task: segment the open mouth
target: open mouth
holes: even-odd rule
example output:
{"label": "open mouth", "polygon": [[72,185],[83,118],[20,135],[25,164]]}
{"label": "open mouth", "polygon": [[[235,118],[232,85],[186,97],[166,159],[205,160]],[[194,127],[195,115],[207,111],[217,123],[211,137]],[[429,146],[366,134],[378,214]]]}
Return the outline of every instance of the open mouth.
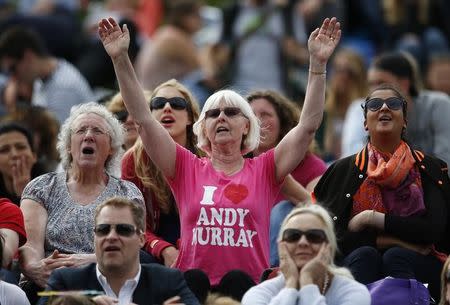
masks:
{"label": "open mouth", "polygon": [[120,248],[116,246],[109,246],[105,248],[104,251],[107,252],[113,252],[120,251]]}
{"label": "open mouth", "polygon": [[82,153],[87,155],[91,155],[94,154],[94,149],[91,147],[86,147],[82,149]]}
{"label": "open mouth", "polygon": [[173,118],[169,117],[164,117],[161,119],[161,123],[164,124],[171,124],[175,122],[175,120]]}
{"label": "open mouth", "polygon": [[390,121],[393,119],[391,117],[387,116],[381,116],[379,119],[379,121]]}
{"label": "open mouth", "polygon": [[216,130],[216,133],[226,132],[230,131],[228,129],[222,126],[220,128],[219,126]]}

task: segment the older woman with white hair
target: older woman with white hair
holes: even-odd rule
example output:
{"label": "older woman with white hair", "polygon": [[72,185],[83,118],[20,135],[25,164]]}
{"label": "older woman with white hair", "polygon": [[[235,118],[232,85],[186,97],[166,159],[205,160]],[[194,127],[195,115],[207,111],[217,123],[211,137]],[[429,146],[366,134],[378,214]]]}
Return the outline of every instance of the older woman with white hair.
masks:
{"label": "older woman with white hair", "polygon": [[144,204],[142,195],[135,185],[115,177],[111,174],[117,171],[122,153],[121,148],[124,137],[124,130],[120,123],[104,106],[92,102],[73,107],[70,116],[63,125],[60,132],[57,144],[64,172],[53,172],[39,176],[30,182],[25,188],[22,195],[21,206],[24,217],[28,241],[21,249],[20,261],[24,275],[31,281],[43,288],[52,270],[62,267],[74,267],[95,261],[93,236],[94,222],[94,212],[97,205],[112,196],[121,196],[131,199],[137,204]]}
{"label": "older woman with white hair", "polygon": [[174,122],[169,118],[158,122],[151,114],[128,56],[129,34],[126,25],[121,29],[113,18],[100,20],[98,31],[105,48],[112,60],[125,104],[139,126],[139,132],[148,154],[165,176],[173,192],[179,210],[181,226],[181,238],[180,251],[175,266],[182,270],[201,269],[207,273],[213,286],[218,285],[225,274],[234,269],[245,271],[256,282],[263,270],[269,266],[269,224],[270,210],[275,201],[285,176],[293,170],[303,158],[322,119],[324,104],[326,73],[326,64],[338,43],[341,35],[340,25],[335,18],[325,19],[321,27],[312,32],[308,43],[310,54],[310,72],[304,107],[299,124],[288,133],[276,148],[253,159],[246,159],[242,156],[258,147],[260,131],[258,121],[248,103],[243,97],[231,90],[220,90],[207,99],[198,121],[194,125],[194,132],[198,137],[198,146],[208,154],[208,158],[200,158],[176,143],[166,130]]}
{"label": "older woman with white hair", "polygon": [[349,270],[344,268],[338,268],[333,262],[337,249],[337,245],[333,222],[328,212],[321,206],[315,204],[293,209],[286,217],[281,226],[279,241],[280,271],[277,277],[267,280],[249,290],[243,297],[242,305],[263,305],[273,304],[286,305],[317,304],[330,305],[368,305],[372,302],[367,287],[354,280]]}

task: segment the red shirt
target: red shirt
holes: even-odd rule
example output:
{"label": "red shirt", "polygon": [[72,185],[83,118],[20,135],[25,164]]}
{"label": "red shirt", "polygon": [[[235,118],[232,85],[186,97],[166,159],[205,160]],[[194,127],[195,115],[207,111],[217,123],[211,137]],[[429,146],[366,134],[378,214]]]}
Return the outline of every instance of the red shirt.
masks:
{"label": "red shirt", "polygon": [[27,239],[26,237],[26,233],[24,225],[24,220],[22,212],[18,206],[12,203],[9,199],[5,198],[0,198],[0,228],[4,228],[9,229],[18,233],[19,237],[19,247],[25,244]]}

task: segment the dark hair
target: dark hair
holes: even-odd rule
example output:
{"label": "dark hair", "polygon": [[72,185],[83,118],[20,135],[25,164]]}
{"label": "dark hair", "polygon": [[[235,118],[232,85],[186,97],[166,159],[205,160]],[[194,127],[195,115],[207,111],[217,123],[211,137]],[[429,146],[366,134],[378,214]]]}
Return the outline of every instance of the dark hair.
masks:
{"label": "dark hair", "polygon": [[39,35],[34,31],[28,28],[23,27],[19,26],[15,26],[7,29],[0,37],[0,58],[6,57],[10,57],[15,59],[19,59],[23,58],[25,50],[30,49],[39,56],[44,57],[49,54],[45,45],[43,41]]}
{"label": "dark hair", "polygon": [[[370,92],[368,96],[367,96],[363,105],[361,105],[363,109],[364,115],[364,119],[368,118],[367,117],[367,109],[366,105],[368,100],[370,100],[374,92],[382,90],[390,90],[394,95],[403,100],[402,108],[403,116],[404,120],[407,121],[407,103],[405,98],[398,88],[397,89],[394,85],[385,83],[378,86]],[[407,142],[406,135],[406,130],[404,129],[402,130],[401,139],[406,142]],[[370,137],[369,135],[369,139],[370,141]]]}
{"label": "dark hair", "polygon": [[14,132],[18,132],[22,134],[26,137],[28,143],[32,151],[34,152],[33,137],[31,131],[24,126],[16,122],[8,122],[4,123],[0,123],[0,135],[7,133]]}
{"label": "dark hair", "polygon": [[416,97],[418,95],[421,85],[417,64],[416,60],[409,54],[404,52],[392,52],[390,53],[386,53],[379,56],[374,59],[371,65],[371,69],[372,68],[388,72],[400,78],[407,78],[410,82],[409,93],[412,97]]}
{"label": "dark hair", "polygon": [[55,297],[50,299],[48,304],[51,305],[94,305],[95,303],[89,297],[82,295],[77,295],[73,294],[75,295],[66,295]]}

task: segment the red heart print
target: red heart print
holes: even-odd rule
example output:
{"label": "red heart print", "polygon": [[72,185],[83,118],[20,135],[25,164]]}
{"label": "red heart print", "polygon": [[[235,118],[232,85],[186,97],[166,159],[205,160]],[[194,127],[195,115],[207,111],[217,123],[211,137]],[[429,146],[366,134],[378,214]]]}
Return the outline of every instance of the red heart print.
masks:
{"label": "red heart print", "polygon": [[248,196],[248,190],[246,186],[241,184],[230,184],[225,187],[224,194],[226,198],[227,198],[235,204],[238,204]]}

